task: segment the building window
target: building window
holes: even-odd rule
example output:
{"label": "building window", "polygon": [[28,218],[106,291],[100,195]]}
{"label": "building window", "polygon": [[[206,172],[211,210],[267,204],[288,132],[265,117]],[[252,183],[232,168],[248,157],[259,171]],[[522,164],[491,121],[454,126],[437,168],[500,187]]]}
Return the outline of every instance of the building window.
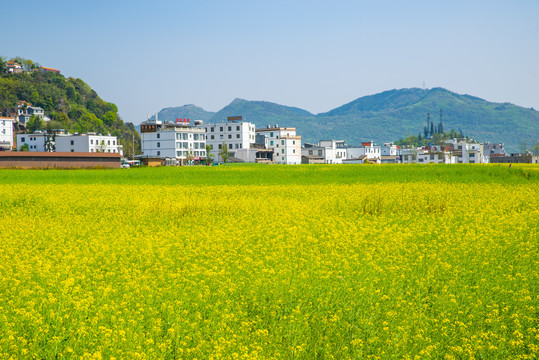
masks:
{"label": "building window", "polygon": [[211,139],[213,140],[214,139],[214,135],[211,135]]}
{"label": "building window", "polygon": [[239,131],[240,131],[240,126],[236,126],[236,130]]}
{"label": "building window", "polygon": [[210,130],[212,132],[214,132],[214,127],[211,127]]}
{"label": "building window", "polygon": [[70,142],[71,145],[74,145],[74,141],[72,139]]}
{"label": "building window", "polygon": [[232,149],[233,148],[233,144],[229,144],[229,149]]}
{"label": "building window", "polygon": [[232,139],[232,135],[230,133],[228,136],[229,139]]}
{"label": "building window", "polygon": [[25,137],[21,137],[21,142],[25,142]]}
{"label": "building window", "polygon": [[232,131],[232,130],[231,126],[228,126],[228,131]]}
{"label": "building window", "polygon": [[284,157],[282,157],[282,160],[284,160]]}
{"label": "building window", "polygon": [[237,134],[236,137],[237,138],[239,139],[240,138],[240,134]]}
{"label": "building window", "polygon": [[293,153],[295,153],[295,149],[293,149]]}
{"label": "building window", "polygon": [[311,150],[309,150],[308,153],[309,155],[313,155],[313,151]]}
{"label": "building window", "polygon": [[160,156],[160,151],[157,151],[157,156]]}
{"label": "building window", "polygon": [[160,133],[156,134],[158,139],[160,139],[160,134],[158,134]]}
{"label": "building window", "polygon": [[239,144],[236,143],[235,146],[236,150],[237,149],[239,148]]}
{"label": "building window", "polygon": [[160,142],[157,142],[157,146],[159,149],[160,145]]}
{"label": "building window", "polygon": [[270,145],[273,146],[274,144],[274,142],[272,141],[270,141]]}
{"label": "building window", "polygon": [[110,145],[110,140],[108,140],[107,143],[107,145]]}
{"label": "building window", "polygon": [[91,139],[90,142],[91,145],[93,145],[93,139]]}
{"label": "building window", "polygon": [[322,150],[318,150],[318,155],[321,156],[322,156]]}
{"label": "building window", "polygon": [[281,140],[281,144],[284,145],[284,140]]}
{"label": "building window", "polygon": [[220,149],[222,149],[222,144],[219,144],[218,147]]}
{"label": "building window", "polygon": [[272,131],[270,134],[270,137],[273,137],[274,135],[274,133]]}
{"label": "building window", "polygon": [[223,129],[225,128],[221,127],[220,128],[220,132],[223,132]]}
{"label": "building window", "polygon": [[71,152],[74,152],[74,149],[71,149]]}
{"label": "building window", "polygon": [[293,139],[292,144],[295,145],[295,140],[294,141]]}

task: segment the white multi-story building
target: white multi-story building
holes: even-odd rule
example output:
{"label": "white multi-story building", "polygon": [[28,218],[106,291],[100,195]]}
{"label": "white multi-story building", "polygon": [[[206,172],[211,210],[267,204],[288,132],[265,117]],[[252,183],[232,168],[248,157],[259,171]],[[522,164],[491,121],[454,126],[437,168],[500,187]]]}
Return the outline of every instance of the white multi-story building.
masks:
{"label": "white multi-story building", "polygon": [[17,134],[16,139],[17,137],[17,149],[20,151],[26,144],[28,147],[28,151],[39,152],[45,152],[45,146],[47,139],[47,135],[44,131],[39,131],[34,133],[28,134]]}
{"label": "white multi-story building", "polygon": [[0,150],[11,150],[13,145],[13,124],[14,118],[10,117],[0,117]]}
{"label": "white multi-story building", "polygon": [[141,124],[142,151],[144,156],[156,157],[164,159],[175,159],[182,164],[186,164],[189,161],[198,161],[206,158],[206,137],[205,128],[184,123],[162,122],[158,120],[149,120]]}
{"label": "white multi-story building", "polygon": [[397,156],[398,148],[394,143],[390,142],[391,143],[384,143],[384,144],[381,149],[381,155],[384,156]]}
{"label": "white multi-story building", "polygon": [[57,134],[54,139],[56,152],[92,152],[115,153],[123,154],[123,146],[118,144],[118,141],[116,136],[89,133],[90,134]]}
{"label": "white multi-story building", "polygon": [[308,158],[313,156],[318,157],[323,157],[323,162],[327,164],[340,164],[347,156],[347,149],[345,144],[343,140],[321,140],[316,144],[312,144],[306,143],[302,149],[302,155]]}
{"label": "white multi-story building", "polygon": [[361,146],[349,146],[347,150],[347,159],[354,159],[365,158],[370,161],[380,162],[381,158],[381,147],[378,145],[376,145],[371,141],[367,142],[362,142]]}
{"label": "white multi-story building", "polygon": [[244,121],[240,115],[235,117],[228,117],[227,122],[213,123],[203,123],[199,120],[195,123],[199,123],[198,127],[203,127],[206,131],[206,144],[211,147],[211,152],[215,161],[222,161],[219,155],[219,153],[224,143],[228,148],[230,157],[234,157],[246,162],[254,162],[256,153],[256,149],[251,149],[255,143],[255,126],[253,123]]}
{"label": "white multi-story building", "polygon": [[117,136],[94,134],[73,134],[65,133],[47,134],[44,130],[29,134],[17,134],[17,146],[19,150],[26,144],[28,147],[28,151],[39,152],[84,152],[86,153],[93,152],[118,153],[123,155],[123,146],[118,144]]}
{"label": "white multi-story building", "polygon": [[458,139],[454,138],[445,141],[445,144],[449,146],[452,158],[451,163],[489,163],[489,155],[485,156],[483,149],[483,144],[477,142],[473,140],[465,139]]}
{"label": "white multi-story building", "polygon": [[415,163],[426,164],[433,163],[437,164],[442,163],[450,164],[461,163],[488,163],[488,155],[483,154],[483,145],[472,140],[464,139],[450,139],[439,145],[435,145],[419,148],[402,148],[399,153],[402,163]]}
{"label": "white multi-story building", "polygon": [[278,125],[271,126],[269,125],[265,128],[255,130],[257,134],[267,137],[268,143],[268,148],[273,150],[273,162],[280,164],[301,164],[301,136],[296,135],[296,128],[279,127]]}

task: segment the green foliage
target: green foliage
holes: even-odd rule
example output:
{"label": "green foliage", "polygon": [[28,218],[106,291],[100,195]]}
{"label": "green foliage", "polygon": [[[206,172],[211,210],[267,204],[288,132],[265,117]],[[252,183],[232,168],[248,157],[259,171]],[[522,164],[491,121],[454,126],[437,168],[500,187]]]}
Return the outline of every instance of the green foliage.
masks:
{"label": "green foliage", "polygon": [[218,154],[224,163],[226,163],[228,160],[230,156],[229,150],[228,149],[228,145],[225,143],[227,142],[223,142],[222,146],[218,153]]}
{"label": "green foliage", "polygon": [[394,145],[403,146],[411,146],[413,147],[426,146],[430,144],[441,144],[445,140],[453,138],[463,138],[464,136],[462,132],[458,132],[452,129],[451,131],[442,133],[434,133],[430,138],[426,138],[422,137],[420,132],[416,137],[416,135],[412,135],[400,140],[396,141]]}
{"label": "green foliage", "polygon": [[206,145],[206,163],[211,163],[213,162],[213,158],[214,156],[211,151],[212,150],[211,145]]}
{"label": "green foliage", "polygon": [[[7,116],[16,112],[17,101],[27,101],[33,105],[43,108],[55,122],[53,128],[62,128],[71,132],[87,132],[110,133],[122,140],[122,144],[140,153],[140,137],[135,128],[124,123],[118,115],[118,109],[116,105],[102,100],[94,90],[81,79],[67,78],[60,74],[52,72],[33,71],[40,66],[31,60],[15,58],[23,67],[24,72],[17,74],[5,74],[5,60],[0,60],[0,115]],[[34,120],[27,130],[44,129],[45,125]],[[137,142],[131,146],[133,139]]]}
{"label": "green foliage", "polygon": [[27,131],[30,133],[34,132],[37,130],[43,130],[45,127],[44,122],[40,117],[33,115],[32,115],[28,121],[26,125]]}
{"label": "green foliage", "polygon": [[25,143],[25,145],[24,143],[21,147],[20,145],[19,151],[29,151],[29,145]]}

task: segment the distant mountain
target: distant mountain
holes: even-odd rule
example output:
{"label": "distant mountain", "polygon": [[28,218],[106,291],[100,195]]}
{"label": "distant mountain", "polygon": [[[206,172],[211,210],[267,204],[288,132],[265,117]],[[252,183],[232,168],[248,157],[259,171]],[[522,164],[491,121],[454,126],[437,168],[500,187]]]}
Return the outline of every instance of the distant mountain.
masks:
{"label": "distant mountain", "polygon": [[[539,112],[507,103],[494,103],[468,95],[461,95],[442,88],[424,89],[412,88],[409,89],[392,90],[360,98],[328,112],[316,115],[296,107],[289,107],[269,102],[236,99],[217,113],[207,112],[193,105],[164,109],[158,114],[161,120],[174,120],[178,117],[214,121],[226,121],[226,117],[239,115],[261,127],[267,124],[296,127],[304,142],[313,142],[323,139],[341,139],[350,144],[357,144],[365,140],[373,140],[378,143],[396,140],[422,131],[429,112],[433,123],[438,124],[441,110],[445,130],[456,129],[480,141],[501,142],[505,143],[506,149],[511,152],[519,151],[524,141],[529,145],[539,142]],[[196,114],[192,109],[198,109]]]}
{"label": "distant mountain", "polygon": [[314,117],[315,115],[305,110],[294,107],[289,107],[269,102],[261,101],[250,101],[237,98],[228,105],[216,113],[210,120],[213,122],[224,121],[229,116],[243,116],[246,120],[251,121],[258,126],[262,126],[266,123],[270,123],[272,124],[281,122],[284,127],[291,119],[296,119],[296,121],[308,121]]}
{"label": "distant mountain", "polygon": [[[191,104],[178,107],[171,107],[163,109],[158,112],[158,119],[162,121],[175,121],[177,118],[195,120],[208,120],[212,118],[216,113],[207,111],[200,107]],[[155,115],[150,118],[155,120]]]}

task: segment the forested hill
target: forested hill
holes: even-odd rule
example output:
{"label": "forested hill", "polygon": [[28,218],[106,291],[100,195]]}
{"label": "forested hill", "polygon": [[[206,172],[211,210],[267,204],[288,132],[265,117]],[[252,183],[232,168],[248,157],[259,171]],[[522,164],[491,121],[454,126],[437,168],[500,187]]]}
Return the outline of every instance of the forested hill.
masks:
{"label": "forested hill", "polygon": [[[413,88],[407,89],[391,90],[360,98],[328,112],[315,115],[301,109],[262,101],[252,101],[237,99],[217,113],[204,113],[203,120],[216,121],[226,121],[227,116],[243,115],[245,119],[254,123],[260,127],[270,124],[296,127],[303,141],[314,142],[323,139],[342,139],[354,145],[367,140],[373,140],[380,144],[387,141],[394,141],[421,132],[427,122],[427,113],[430,113],[431,121],[438,124],[441,109],[445,129],[459,131],[480,141],[503,142],[509,152],[521,151],[525,143],[529,148],[539,142],[539,112],[533,109],[525,108],[508,103],[493,103],[473,96],[458,94],[442,88],[424,89]],[[191,107],[168,108],[158,114],[161,120],[189,117],[196,119],[190,111]]]}
{"label": "forested hill", "polygon": [[92,132],[105,134],[109,133],[117,137],[124,148],[124,154],[129,155],[133,152],[133,137],[135,140],[135,150],[140,149],[140,137],[132,123],[124,123],[119,115],[117,106],[100,98],[96,92],[82,80],[64,76],[59,73],[41,71],[38,64],[26,59],[16,58],[16,62],[22,65],[22,73],[7,73],[7,60],[0,58],[0,115],[9,116],[17,112],[17,102],[23,101],[44,109],[46,115],[52,119],[48,122],[37,124],[31,129],[64,129],[68,131],[81,133]]}

